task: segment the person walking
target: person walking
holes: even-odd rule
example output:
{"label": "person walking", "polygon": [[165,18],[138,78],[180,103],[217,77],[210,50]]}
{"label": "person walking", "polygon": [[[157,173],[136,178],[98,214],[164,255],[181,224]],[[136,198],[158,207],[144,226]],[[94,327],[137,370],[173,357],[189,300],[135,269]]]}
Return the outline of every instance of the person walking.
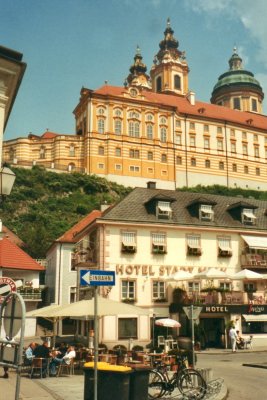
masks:
{"label": "person walking", "polygon": [[236,348],[237,334],[234,326],[232,326],[229,332],[229,334],[231,345],[232,352],[236,352]]}

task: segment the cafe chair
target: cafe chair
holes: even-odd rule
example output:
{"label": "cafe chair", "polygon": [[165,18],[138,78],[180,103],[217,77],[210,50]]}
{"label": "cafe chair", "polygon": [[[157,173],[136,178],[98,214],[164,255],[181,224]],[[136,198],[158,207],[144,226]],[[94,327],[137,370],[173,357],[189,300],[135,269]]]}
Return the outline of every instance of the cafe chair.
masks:
{"label": "cafe chair", "polygon": [[252,345],[253,337],[251,334],[250,337],[248,340],[245,340],[245,348],[248,349],[248,348],[252,349]]}
{"label": "cafe chair", "polygon": [[164,346],[163,347],[165,346],[165,340],[164,336],[158,336],[158,347]]}
{"label": "cafe chair", "polygon": [[74,360],[73,357],[70,361],[70,364],[63,363],[59,364],[57,375],[57,377],[61,376],[61,374],[67,373],[69,375],[74,375]]}
{"label": "cafe chair", "polygon": [[43,378],[44,373],[43,368],[44,370],[43,363],[43,359],[41,358],[33,358],[31,366],[30,375],[31,380],[32,378],[35,374],[36,372],[39,376],[40,374],[40,378]]}

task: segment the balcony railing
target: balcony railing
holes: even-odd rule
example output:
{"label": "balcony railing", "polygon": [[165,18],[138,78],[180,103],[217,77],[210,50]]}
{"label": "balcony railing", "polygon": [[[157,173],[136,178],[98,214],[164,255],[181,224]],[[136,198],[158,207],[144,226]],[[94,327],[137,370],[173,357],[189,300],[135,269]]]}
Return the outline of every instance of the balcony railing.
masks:
{"label": "balcony railing", "polygon": [[267,269],[267,253],[265,254],[253,254],[247,253],[249,254],[245,254],[241,255],[241,265],[243,268],[247,268],[248,267],[251,269]]}
{"label": "balcony railing", "polygon": [[219,291],[221,292],[213,291],[208,292],[193,292],[188,295],[189,302],[191,302],[194,304],[204,304],[202,305],[211,304],[226,304],[230,305],[231,304],[235,305],[248,304],[267,304],[267,293],[259,291],[252,292],[236,291]]}
{"label": "balcony railing", "polygon": [[38,288],[18,288],[18,293],[22,296],[24,300],[39,301],[43,300],[42,299],[42,290]]}

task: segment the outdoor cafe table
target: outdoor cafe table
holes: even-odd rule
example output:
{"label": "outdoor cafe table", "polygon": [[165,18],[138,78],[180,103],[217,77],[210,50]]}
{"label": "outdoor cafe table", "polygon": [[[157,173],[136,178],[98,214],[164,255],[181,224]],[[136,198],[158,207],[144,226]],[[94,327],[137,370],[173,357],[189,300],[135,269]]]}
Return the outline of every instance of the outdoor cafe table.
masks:
{"label": "outdoor cafe table", "polygon": [[150,363],[153,367],[154,362],[157,361],[161,361],[163,357],[166,354],[162,353],[150,353],[146,354],[150,357]]}

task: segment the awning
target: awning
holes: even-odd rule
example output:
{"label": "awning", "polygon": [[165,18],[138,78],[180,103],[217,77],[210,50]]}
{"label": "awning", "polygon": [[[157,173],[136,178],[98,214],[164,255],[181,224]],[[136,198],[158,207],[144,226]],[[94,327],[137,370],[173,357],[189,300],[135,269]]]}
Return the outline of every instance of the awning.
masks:
{"label": "awning", "polygon": [[170,206],[171,205],[166,205],[166,204],[164,205],[158,205],[158,209],[162,212],[171,212],[172,210]]}
{"label": "awning", "polygon": [[248,245],[250,248],[257,249],[262,249],[267,250],[267,237],[259,237],[255,236],[241,235],[241,236]]}
{"label": "awning", "polygon": [[241,315],[243,316],[246,322],[267,322],[267,314],[261,314],[257,315],[253,314],[245,314]]}
{"label": "awning", "polygon": [[252,212],[244,211],[243,214],[245,216],[248,218],[256,219],[256,217]]}

